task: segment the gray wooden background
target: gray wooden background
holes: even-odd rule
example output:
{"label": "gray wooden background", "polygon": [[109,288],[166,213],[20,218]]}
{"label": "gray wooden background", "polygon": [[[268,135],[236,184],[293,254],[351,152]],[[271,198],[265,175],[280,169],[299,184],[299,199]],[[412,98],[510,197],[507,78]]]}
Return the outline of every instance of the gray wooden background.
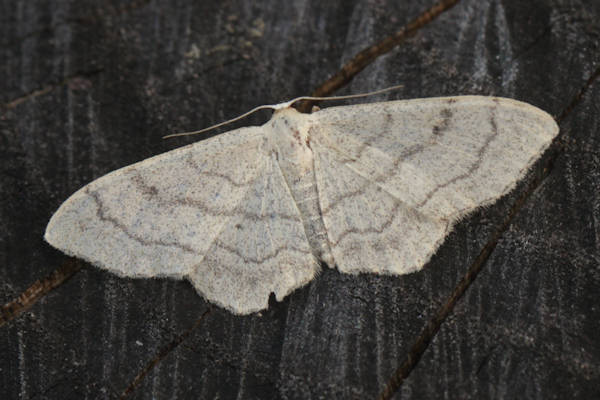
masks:
{"label": "gray wooden background", "polygon": [[[0,0],[0,306],[0,399],[192,398],[259,399],[377,398],[388,384],[395,398],[551,399],[600,397],[600,23],[600,2],[580,0],[460,0],[386,54],[375,59],[337,94],[356,93],[403,83],[403,89],[364,101],[465,94],[488,94],[515,98],[538,106],[559,119],[562,136],[514,193],[461,222],[422,272],[399,277],[369,275],[349,276],[327,268],[316,280],[260,314],[240,317],[206,303],[187,282],[159,279],[123,279],[61,254],[42,240],[47,221],[63,200],[83,185],[112,170],[198,139],[161,140],[162,134],[204,127],[247,111],[257,105],[282,101],[311,92],[361,50],[390,36],[434,5],[435,1],[233,1]],[[243,125],[263,123],[268,112],[243,121]]]}

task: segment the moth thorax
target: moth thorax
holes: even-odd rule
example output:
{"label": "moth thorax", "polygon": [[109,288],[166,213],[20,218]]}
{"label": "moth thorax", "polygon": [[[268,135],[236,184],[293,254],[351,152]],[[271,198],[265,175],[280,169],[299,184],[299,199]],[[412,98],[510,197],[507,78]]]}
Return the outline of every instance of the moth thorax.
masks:
{"label": "moth thorax", "polygon": [[296,169],[299,174],[312,170],[313,166],[313,153],[311,147],[310,138],[307,120],[307,116],[298,112],[294,109],[288,108],[289,109],[278,110],[270,122],[274,131],[273,138],[278,149],[280,164],[288,164],[290,168]]}

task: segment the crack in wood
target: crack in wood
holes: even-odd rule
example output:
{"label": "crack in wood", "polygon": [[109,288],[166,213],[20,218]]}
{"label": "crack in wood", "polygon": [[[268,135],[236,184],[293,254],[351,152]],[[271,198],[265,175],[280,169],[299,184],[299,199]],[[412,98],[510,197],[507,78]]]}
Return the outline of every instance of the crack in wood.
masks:
{"label": "crack in wood", "polygon": [[97,68],[89,71],[79,72],[75,74],[65,77],[62,81],[56,83],[52,83],[48,84],[41,88],[32,91],[14,99],[6,103],[1,104],[1,107],[7,109],[12,109],[24,102],[43,95],[47,94],[57,88],[61,87],[82,78],[88,78],[97,75],[103,71],[103,68]]}
{"label": "crack in wood", "polygon": [[193,325],[181,334],[179,335],[166,346],[162,348],[154,358],[149,362],[146,365],[136,376],[122,393],[119,399],[124,399],[131,394],[144,378],[158,363],[179,346],[182,342],[186,340],[197,327],[199,327],[207,315],[211,313],[212,308],[208,308],[196,321]]}
{"label": "crack in wood", "polygon": [[[555,148],[540,166],[541,172],[535,175],[530,182],[511,207],[506,217],[493,234],[446,301],[425,326],[413,344],[403,361],[389,379],[383,391],[378,395],[378,400],[390,400],[400,388],[415,367],[444,322],[452,312],[456,304],[473,282],[485,264],[496,247],[500,239],[509,228],[514,218],[523,207],[527,201],[535,192],[552,171],[554,163],[564,148],[560,142],[562,132],[551,146]],[[569,104],[556,119],[559,124],[582,100],[584,95],[600,76],[600,66],[594,72]]]}
{"label": "crack in wood", "polygon": [[55,288],[59,286],[66,281],[82,268],[83,263],[75,258],[70,258],[62,265],[53,271],[47,276],[34,282],[30,287],[23,292],[14,300],[2,306],[0,310],[0,327],[9,322],[34,305],[37,301]]}
{"label": "crack in wood", "polygon": [[[592,74],[578,92],[569,104],[561,113],[556,119],[559,124],[565,119],[580,102],[585,94],[588,90],[600,76],[600,67],[598,67]],[[559,134],[559,138],[563,136],[560,132]]]}

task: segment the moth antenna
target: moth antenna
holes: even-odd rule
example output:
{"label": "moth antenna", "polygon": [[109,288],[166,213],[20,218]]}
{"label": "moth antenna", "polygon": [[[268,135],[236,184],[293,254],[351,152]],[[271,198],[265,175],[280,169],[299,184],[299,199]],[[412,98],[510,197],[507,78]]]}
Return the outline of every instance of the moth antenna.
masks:
{"label": "moth antenna", "polygon": [[402,88],[404,85],[397,85],[386,88],[370,92],[358,94],[338,96],[315,97],[313,96],[303,96],[295,98],[286,102],[270,105],[263,105],[256,107],[251,110],[232,119],[201,129],[201,130],[177,133],[166,135],[162,137],[164,139],[203,133],[222,126],[235,122],[263,109],[272,109],[274,111],[287,108],[294,104],[295,102],[303,100],[315,101],[342,100],[371,96]]}
{"label": "moth antenna", "polygon": [[262,105],[255,108],[245,113],[234,118],[208,127],[200,130],[194,131],[171,134],[161,137],[164,139],[175,137],[191,135],[203,133],[216,128],[229,124],[244,118],[259,110],[264,109],[271,109],[276,110],[279,104],[274,105]]}
{"label": "moth antenna", "polygon": [[403,87],[403,85],[397,85],[389,87],[370,92],[357,94],[337,96],[316,97],[312,96],[304,96],[298,97],[287,102],[281,104],[289,104],[290,105],[298,101],[303,100],[317,101],[336,100],[342,100],[358,98],[371,96],[383,93],[390,91],[396,90]]}

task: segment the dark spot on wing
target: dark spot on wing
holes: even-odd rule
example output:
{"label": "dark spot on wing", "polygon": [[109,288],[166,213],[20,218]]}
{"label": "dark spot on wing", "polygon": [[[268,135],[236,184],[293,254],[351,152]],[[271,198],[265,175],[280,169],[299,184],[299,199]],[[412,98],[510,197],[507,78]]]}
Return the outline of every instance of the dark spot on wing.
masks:
{"label": "dark spot on wing", "polygon": [[297,143],[301,146],[302,146],[302,139],[301,141],[300,133],[298,129],[293,129],[292,132],[292,134]]}
{"label": "dark spot on wing", "polygon": [[138,170],[132,169],[131,179],[144,196],[151,198],[158,194],[158,190],[156,186],[147,184],[139,172]]}
{"label": "dark spot on wing", "polygon": [[448,129],[450,121],[453,115],[453,111],[449,108],[445,108],[441,110],[440,114],[442,117],[442,121],[438,124],[434,125],[433,129],[432,130],[433,135],[434,135],[438,136],[442,134]]}

